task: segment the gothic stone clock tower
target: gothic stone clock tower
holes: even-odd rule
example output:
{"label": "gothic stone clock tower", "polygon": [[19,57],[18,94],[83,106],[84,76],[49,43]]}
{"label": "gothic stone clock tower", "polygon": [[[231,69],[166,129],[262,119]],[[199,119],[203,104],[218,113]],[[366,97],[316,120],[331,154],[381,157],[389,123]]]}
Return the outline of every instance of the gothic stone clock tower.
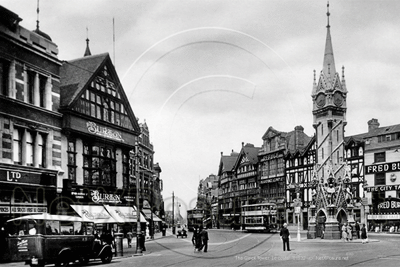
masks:
{"label": "gothic stone clock tower", "polygon": [[349,201],[350,193],[348,189],[349,177],[347,164],[344,160],[344,135],[346,123],[346,113],[347,107],[346,102],[347,92],[344,75],[344,68],[343,66],[341,78],[336,71],[331,38],[329,20],[329,4],[328,2],[327,22],[327,32],[323,67],[317,83],[315,70],[312,94],[313,108],[313,123],[316,133],[316,162],[312,179],[313,186],[312,197],[313,203],[310,207],[309,212],[309,221],[308,238],[312,238],[321,237],[323,231],[325,239],[336,239],[340,238],[340,225],[345,222],[353,222],[352,208]]}

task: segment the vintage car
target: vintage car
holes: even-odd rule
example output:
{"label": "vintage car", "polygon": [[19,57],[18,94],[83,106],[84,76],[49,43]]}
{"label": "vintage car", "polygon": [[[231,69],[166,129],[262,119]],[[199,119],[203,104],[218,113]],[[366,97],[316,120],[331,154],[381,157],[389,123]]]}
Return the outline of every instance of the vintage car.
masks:
{"label": "vintage car", "polygon": [[47,213],[30,215],[8,220],[8,228],[13,230],[14,233],[8,239],[11,261],[23,261],[32,266],[43,266],[47,264],[53,264],[65,266],[72,262],[79,261],[83,264],[87,264],[90,259],[100,258],[104,264],[111,262],[113,255],[111,246],[107,244],[102,244],[100,240],[94,233],[93,223],[77,216],[57,215],[52,215]]}
{"label": "vintage car", "polygon": [[177,237],[177,238],[179,237],[183,237],[181,238],[186,237],[187,239],[187,230],[184,228],[180,228],[182,227],[178,226]]}

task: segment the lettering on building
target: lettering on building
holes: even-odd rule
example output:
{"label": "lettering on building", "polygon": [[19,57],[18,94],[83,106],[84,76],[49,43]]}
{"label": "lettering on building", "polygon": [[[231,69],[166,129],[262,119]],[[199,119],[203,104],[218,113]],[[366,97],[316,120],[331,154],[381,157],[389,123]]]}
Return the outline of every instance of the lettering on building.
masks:
{"label": "lettering on building", "polygon": [[370,165],[365,166],[365,173],[368,174],[380,173],[385,172],[389,172],[400,171],[400,162],[392,162],[390,163],[386,163]]}
{"label": "lettering on building", "polygon": [[86,123],[87,129],[90,133],[104,137],[115,140],[119,141],[124,142],[120,132],[107,128],[108,127],[99,126],[94,122],[90,122],[90,121]]}
{"label": "lettering on building", "polygon": [[100,193],[98,190],[95,190],[91,192],[92,201],[96,203],[121,203],[121,200],[119,195],[115,194]]}

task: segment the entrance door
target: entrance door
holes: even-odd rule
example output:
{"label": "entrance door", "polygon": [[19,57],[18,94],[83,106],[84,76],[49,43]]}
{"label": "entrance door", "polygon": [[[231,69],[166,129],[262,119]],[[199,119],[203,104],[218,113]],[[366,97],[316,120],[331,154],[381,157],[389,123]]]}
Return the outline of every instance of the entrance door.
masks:
{"label": "entrance door", "polygon": [[325,213],[322,211],[321,211],[317,214],[316,223],[316,237],[322,237],[325,225],[326,219]]}
{"label": "entrance door", "polygon": [[341,229],[343,225],[343,224],[347,222],[347,215],[345,211],[343,210],[342,210],[338,213],[337,218],[338,223],[339,221],[339,231],[341,231]]}

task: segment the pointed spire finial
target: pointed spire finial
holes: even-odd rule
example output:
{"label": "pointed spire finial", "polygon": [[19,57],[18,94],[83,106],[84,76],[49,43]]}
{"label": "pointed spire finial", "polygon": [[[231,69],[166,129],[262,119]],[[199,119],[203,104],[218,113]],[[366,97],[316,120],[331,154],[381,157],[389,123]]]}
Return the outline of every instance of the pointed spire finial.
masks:
{"label": "pointed spire finial", "polygon": [[91,52],[89,48],[89,44],[88,31],[88,27],[86,27],[87,35],[86,41],[87,45],[84,55],[85,56],[91,56]]}
{"label": "pointed spire finial", "polygon": [[327,28],[331,27],[330,26],[329,19],[330,14],[329,9],[329,0],[327,3],[327,14],[326,12],[327,16]]}
{"label": "pointed spire finial", "polygon": [[40,12],[39,7],[39,0],[37,0],[37,19],[36,23],[37,21],[36,29],[39,30],[39,10]]}

